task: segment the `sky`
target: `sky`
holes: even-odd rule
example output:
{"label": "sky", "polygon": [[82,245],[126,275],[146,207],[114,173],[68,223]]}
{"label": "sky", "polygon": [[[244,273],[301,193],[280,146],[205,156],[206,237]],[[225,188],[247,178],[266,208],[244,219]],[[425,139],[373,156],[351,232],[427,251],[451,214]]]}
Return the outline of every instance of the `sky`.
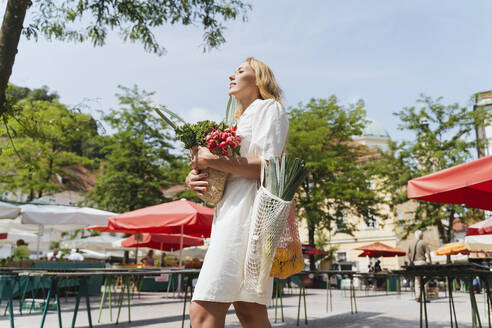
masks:
{"label": "sky", "polygon": [[[146,53],[140,44],[124,43],[116,33],[112,33],[105,46],[94,48],[90,43],[80,44],[28,40],[22,36],[10,81],[17,85],[35,88],[45,85],[60,95],[61,102],[72,105],[84,103],[89,107],[85,111],[96,115],[96,111],[119,107],[117,100],[118,84],[129,87],[136,85],[141,89],[155,92],[155,103],[165,105],[191,122],[204,119],[220,120],[224,118],[227,100],[228,77],[243,60],[251,55],[263,61],[272,68],[285,94],[285,105],[289,107],[308,102],[310,98],[326,98],[335,94],[343,104],[353,103],[360,99],[364,100],[368,116],[383,125],[393,139],[400,140],[411,138],[405,131],[398,130],[398,119],[391,114],[407,106],[413,106],[421,93],[434,97],[442,96],[447,103],[470,104],[470,98],[475,92],[492,90],[492,2],[484,0],[466,1],[444,0],[425,1],[363,0],[321,0],[317,1],[265,0],[247,2],[253,5],[246,23],[240,20],[224,22],[226,43],[217,50],[202,53],[202,31],[199,26],[164,26],[155,30],[156,37],[168,51],[162,56]],[[2,1],[2,12],[6,2]]]}

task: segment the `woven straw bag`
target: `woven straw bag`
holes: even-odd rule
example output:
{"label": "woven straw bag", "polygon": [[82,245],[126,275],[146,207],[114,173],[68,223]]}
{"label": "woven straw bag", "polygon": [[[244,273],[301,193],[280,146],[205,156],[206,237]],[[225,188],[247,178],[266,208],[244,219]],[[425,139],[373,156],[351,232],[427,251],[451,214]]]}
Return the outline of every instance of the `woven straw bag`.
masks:
{"label": "woven straw bag", "polygon": [[199,173],[207,173],[208,177],[204,180],[208,182],[207,190],[203,192],[203,196],[200,196],[200,198],[208,203],[215,205],[219,202],[222,198],[226,183],[228,175],[228,173],[211,168],[203,170]]}
{"label": "woven straw bag", "polygon": [[[221,200],[224,192],[227,180],[229,173],[221,171],[211,168],[207,168],[199,172],[202,173],[206,173],[209,175],[203,180],[208,182],[207,190],[203,192],[203,194],[200,198],[210,204],[215,205]],[[196,147],[191,150],[194,154],[195,158],[197,156],[198,148]],[[234,156],[232,150],[229,150],[228,157]]]}

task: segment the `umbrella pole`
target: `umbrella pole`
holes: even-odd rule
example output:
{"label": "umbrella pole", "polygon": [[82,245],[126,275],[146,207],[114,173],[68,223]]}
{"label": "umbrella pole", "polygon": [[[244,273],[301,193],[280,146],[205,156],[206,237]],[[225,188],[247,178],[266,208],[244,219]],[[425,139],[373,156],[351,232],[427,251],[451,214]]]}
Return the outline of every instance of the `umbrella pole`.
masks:
{"label": "umbrella pole", "polygon": [[162,257],[163,247],[163,243],[161,240],[160,247],[160,252],[159,263],[159,267],[162,267]]}
{"label": "umbrella pole", "polygon": [[[182,257],[183,239],[184,229],[184,225],[181,225],[180,243],[179,260],[179,268],[181,268],[182,264]],[[178,278],[178,291],[181,292],[181,281],[182,275],[179,275]],[[178,292],[178,296],[180,296],[179,294]]]}
{"label": "umbrella pole", "polygon": [[183,241],[184,229],[184,225],[181,225],[180,243],[179,262],[179,266],[181,269],[182,261],[182,257]]}
{"label": "umbrella pole", "polygon": [[36,260],[39,260],[40,245],[41,225],[38,225],[38,231],[36,243]]}
{"label": "umbrella pole", "polygon": [[136,252],[135,257],[136,265],[138,265],[138,238],[136,241]]}

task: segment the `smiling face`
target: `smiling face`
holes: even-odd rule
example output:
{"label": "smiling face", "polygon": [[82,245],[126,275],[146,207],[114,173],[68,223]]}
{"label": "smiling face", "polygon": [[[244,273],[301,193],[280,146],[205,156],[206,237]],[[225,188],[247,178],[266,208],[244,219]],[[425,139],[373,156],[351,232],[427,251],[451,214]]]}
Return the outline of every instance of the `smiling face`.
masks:
{"label": "smiling face", "polygon": [[233,95],[237,98],[249,97],[251,95],[258,95],[259,91],[258,87],[256,83],[256,76],[255,72],[250,65],[246,61],[239,66],[233,74],[229,76],[230,81],[229,90],[229,95]]}

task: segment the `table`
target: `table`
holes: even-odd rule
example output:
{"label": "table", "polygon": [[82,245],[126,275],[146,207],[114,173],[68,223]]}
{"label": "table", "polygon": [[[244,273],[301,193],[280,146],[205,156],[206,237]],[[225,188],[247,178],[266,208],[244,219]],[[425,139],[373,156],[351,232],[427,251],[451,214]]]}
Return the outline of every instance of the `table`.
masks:
{"label": "table", "polygon": [[[491,327],[491,321],[490,312],[492,304],[492,297],[488,280],[492,275],[490,268],[473,263],[466,263],[462,264],[435,264],[412,266],[407,266],[402,270],[397,273],[414,277],[419,276],[422,280],[420,286],[420,327],[428,327],[427,306],[426,302],[427,298],[424,285],[428,281],[434,278],[448,278],[448,295],[450,314],[450,319],[451,327],[458,327],[453,296],[452,297],[453,290],[451,282],[455,279],[462,279],[467,281],[471,287],[473,278],[478,276],[485,286],[486,292],[488,312],[488,326]],[[469,289],[473,327],[482,327],[482,323],[480,318],[477,304],[474,293],[472,288]]]}
{"label": "table", "polygon": [[2,286],[4,288],[0,288],[0,301],[4,298],[4,294],[7,299],[9,311],[10,325],[11,328],[14,328],[14,322],[13,301],[13,292],[12,294],[13,286],[13,282],[16,275],[14,274],[3,274],[0,276],[0,280],[2,283],[1,287]]}
{"label": "table", "polygon": [[[184,327],[184,322],[186,310],[186,304],[188,300],[188,293],[192,288],[192,276],[197,275],[200,270],[192,269],[176,269],[166,270],[144,269],[130,269],[126,270],[116,269],[87,269],[81,270],[75,268],[72,272],[31,270],[19,272],[19,275],[34,277],[41,277],[50,281],[50,288],[47,295],[44,308],[40,327],[44,327],[45,318],[51,297],[53,295],[58,304],[59,298],[58,285],[61,280],[66,279],[74,279],[79,281],[79,289],[77,294],[74,312],[71,327],[75,327],[75,324],[81,297],[85,299],[86,303],[89,326],[92,327],[92,320],[90,310],[90,301],[88,291],[88,280],[94,276],[107,277],[120,276],[124,277],[125,283],[125,287],[120,294],[118,302],[118,308],[117,323],[120,314],[125,292],[127,295],[127,299],[129,322],[131,322],[130,313],[131,309],[129,283],[129,278],[133,276],[159,276],[162,274],[181,274],[187,276],[188,280],[185,286],[185,293],[182,320],[182,327]],[[58,319],[60,328],[62,327],[61,315],[59,306],[57,306]]]}
{"label": "table", "polygon": [[395,274],[394,272],[390,271],[384,271],[380,272],[363,272],[365,273],[360,272],[355,274],[357,277],[364,281],[368,281],[369,279],[373,279],[376,281],[379,279],[384,279],[385,281],[386,288],[385,289],[387,295],[389,293],[388,292],[392,290],[390,280],[390,278],[397,278],[395,282],[395,286],[396,292],[401,293],[401,284],[400,280],[401,276],[400,274]]}
{"label": "table", "polygon": [[[360,274],[355,271],[325,270],[324,270],[322,271],[302,271],[288,278],[287,279],[291,279],[297,277],[299,278],[299,299],[298,304],[297,327],[300,323],[301,301],[303,301],[304,309],[304,323],[308,325],[306,298],[304,278],[308,275],[327,275],[328,281],[326,288],[327,296],[326,307],[328,312],[328,308],[332,309],[333,304],[330,280],[332,276],[337,275],[348,276],[350,279],[350,289],[349,287],[350,298],[351,314],[357,313],[357,307],[355,290],[353,282],[354,275]],[[277,317],[278,299],[280,299],[280,303],[282,318],[282,322],[284,321],[283,312],[282,291],[281,287],[286,279],[282,280],[278,279],[275,288],[275,300],[274,304],[275,310],[275,315],[274,322],[277,323]]]}

